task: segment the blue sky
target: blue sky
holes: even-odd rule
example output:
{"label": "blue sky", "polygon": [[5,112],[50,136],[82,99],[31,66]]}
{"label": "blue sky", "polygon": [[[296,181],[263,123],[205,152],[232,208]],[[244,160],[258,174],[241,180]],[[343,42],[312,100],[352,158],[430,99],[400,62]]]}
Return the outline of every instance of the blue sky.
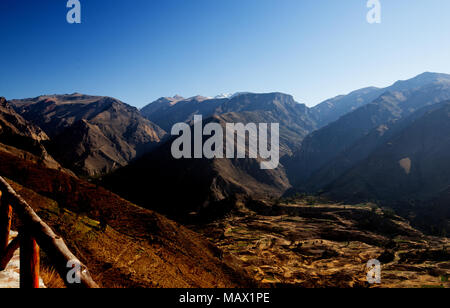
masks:
{"label": "blue sky", "polygon": [[366,86],[386,86],[399,79],[407,79],[425,71],[450,73],[450,0],[382,0],[382,24],[368,24],[366,20],[366,0],[103,0],[82,0],[82,24],[78,25],[66,23],[66,0],[0,0],[0,95],[9,99],[31,97],[43,94],[80,92],[90,94],[113,96],[139,108],[162,96],[182,95],[187,97],[197,95],[214,96],[218,94],[241,91],[264,92],[280,91],[294,95],[296,100],[311,106],[325,99]]}

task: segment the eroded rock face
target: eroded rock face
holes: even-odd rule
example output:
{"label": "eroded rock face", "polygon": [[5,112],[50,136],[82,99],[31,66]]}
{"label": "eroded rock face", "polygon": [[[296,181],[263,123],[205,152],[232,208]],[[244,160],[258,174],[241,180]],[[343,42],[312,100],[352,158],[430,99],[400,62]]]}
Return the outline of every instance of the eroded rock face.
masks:
{"label": "eroded rock face", "polygon": [[49,141],[49,138],[45,132],[37,126],[26,120],[14,110],[11,104],[4,98],[0,96],[0,150],[28,160],[32,160],[41,163],[50,168],[55,169],[61,169],[60,165],[47,151],[43,144]]}
{"label": "eroded rock face", "polygon": [[4,97],[0,97],[0,134],[17,135],[30,138],[38,142],[49,140],[49,137],[38,127],[34,125],[27,121],[14,110],[12,106]]}
{"label": "eroded rock face", "polygon": [[154,148],[166,134],[162,129],[140,115],[139,110],[113,98],[107,97],[90,96],[76,93],[69,95],[63,95],[43,96],[31,99],[12,101],[16,110],[25,118],[42,128],[51,138],[49,148],[52,155],[66,167],[81,175],[93,176],[107,173],[119,167],[125,166],[128,162]]}

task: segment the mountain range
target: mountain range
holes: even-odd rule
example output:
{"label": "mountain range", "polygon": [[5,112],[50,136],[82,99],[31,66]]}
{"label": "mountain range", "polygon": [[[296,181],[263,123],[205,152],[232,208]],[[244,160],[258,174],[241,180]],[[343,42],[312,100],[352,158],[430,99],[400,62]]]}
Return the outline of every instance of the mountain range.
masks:
{"label": "mountain range", "polygon": [[[178,96],[161,98],[140,110],[114,98],[79,94],[49,95],[17,100],[0,99],[0,172],[51,227],[65,238],[69,246],[98,275],[97,279],[103,287],[250,287],[259,286],[250,277],[261,277],[255,281],[271,282],[272,273],[291,282],[306,276],[302,272],[293,278],[291,271],[298,273],[297,260],[320,262],[339,257],[343,251],[354,257],[370,249],[373,256],[392,261],[394,247],[402,264],[404,248],[397,236],[409,236],[415,240],[408,244],[409,254],[413,257],[421,253],[414,250],[417,244],[430,249],[423,234],[411,227],[409,223],[435,235],[445,235],[450,229],[450,164],[447,159],[450,149],[450,74],[425,73],[411,79],[397,82],[386,88],[366,88],[328,100],[312,108],[295,101],[292,96],[281,93],[240,93],[209,98],[200,96],[185,98]],[[203,115],[203,126],[213,122],[225,127],[227,123],[280,123],[280,165],[275,170],[260,170],[261,159],[174,159],[170,151],[175,136],[171,136],[171,126],[182,121],[192,126],[195,115]],[[440,250],[443,242],[436,240],[429,255],[420,255],[418,260],[446,261],[449,254]],[[304,285],[317,284],[317,278],[308,266],[302,269],[308,276]],[[260,236],[267,241],[270,262],[260,252],[262,243]],[[316,241],[298,242],[297,236],[322,240],[319,250]],[[279,262],[285,262],[284,271],[288,276],[278,274]],[[248,241],[250,250],[242,249],[242,240]],[[355,251],[348,248],[350,241],[358,245]],[[180,222],[208,237],[183,227]]]}
{"label": "mountain range", "polygon": [[[319,194],[338,200],[357,202],[369,200],[387,204],[391,203],[400,208],[413,200],[424,202],[431,200],[436,203],[446,195],[447,179],[435,169],[426,167],[426,171],[418,167],[439,161],[445,152],[443,134],[436,139],[434,132],[444,130],[445,118],[433,120],[438,114],[445,114],[445,102],[450,100],[450,75],[435,73],[425,73],[411,79],[397,82],[386,88],[369,87],[330,99],[312,108],[295,101],[292,96],[281,93],[240,93],[212,98],[199,96],[188,98],[178,96],[161,98],[139,110],[113,98],[78,94],[41,96],[33,99],[11,100],[6,115],[13,112],[18,120],[7,121],[15,124],[30,123],[15,131],[29,136],[56,163],[80,176],[101,177],[99,183],[139,204],[175,217],[191,218],[202,213],[222,214],[228,211],[238,199],[253,197],[269,199],[298,193]],[[223,126],[227,123],[279,123],[281,165],[275,170],[260,170],[256,159],[185,159],[175,160],[170,152],[172,126],[180,121],[192,125],[194,115],[202,115],[206,122],[216,122]],[[412,132],[418,123],[428,123],[434,129],[422,130],[423,136],[419,139]],[[426,147],[423,140],[441,140],[442,149]],[[446,164],[436,164],[443,173],[446,169]],[[417,158],[419,149],[428,153]]]}
{"label": "mountain range", "polygon": [[80,175],[87,176],[95,176],[110,172],[115,169],[126,165],[133,159],[152,149],[165,136],[166,132],[140,115],[139,110],[113,98],[83,95],[77,93],[69,95],[58,95],[42,96],[32,99],[14,100],[10,102],[21,116],[43,130],[50,138],[47,147],[53,156],[65,166]]}
{"label": "mountain range", "polygon": [[[222,214],[231,208],[237,197],[249,196],[251,195],[266,198],[273,196],[280,197],[290,186],[283,165],[274,170],[260,170],[260,161],[253,159],[199,159],[193,160],[187,159],[175,160],[171,154],[171,141],[105,178],[103,184],[133,201],[149,208],[155,208],[159,211],[177,218],[194,213],[204,216]],[[209,99],[202,97],[184,99],[180,97],[170,98],[162,98],[142,109],[142,113],[150,120],[167,129],[179,122],[192,123],[193,115],[201,115],[208,121],[216,122],[223,126],[227,123],[280,123],[280,156],[291,156],[305,136],[316,129],[316,124],[308,107],[295,101],[292,96],[280,93],[255,94],[251,93],[242,93],[223,99]],[[149,198],[146,187],[151,187],[158,193]],[[170,193],[174,189],[178,190],[177,194]]]}
{"label": "mountain range", "polygon": [[342,175],[346,170],[367,157],[379,144],[383,139],[392,134],[393,127],[399,127],[401,121],[416,112],[420,115],[420,109],[450,99],[450,75],[426,73],[406,81],[400,81],[382,91],[381,95],[371,102],[343,116],[336,121],[312,133],[303,141],[301,150],[284,163],[288,166],[290,181],[297,187],[302,187],[310,191],[319,190]]}
{"label": "mountain range", "polygon": [[[450,167],[448,160],[450,149],[450,100],[442,103],[423,108],[393,127],[391,132],[380,138],[378,145],[367,157],[360,161],[356,162],[334,181],[324,187],[324,191],[332,199],[353,201],[368,200],[379,200],[385,205],[389,205],[423,224],[429,224],[433,221],[432,225],[441,228],[445,227],[445,221],[439,219],[450,217],[450,209],[445,198],[450,190],[450,179],[449,175]],[[435,219],[426,221],[424,216],[431,216]],[[434,202],[440,197],[440,202]]]}

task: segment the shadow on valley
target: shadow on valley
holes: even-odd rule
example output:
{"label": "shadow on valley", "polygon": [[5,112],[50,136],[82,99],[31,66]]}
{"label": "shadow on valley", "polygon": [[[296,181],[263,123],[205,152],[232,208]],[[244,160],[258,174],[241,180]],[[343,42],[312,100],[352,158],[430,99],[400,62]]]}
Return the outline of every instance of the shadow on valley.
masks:
{"label": "shadow on valley", "polygon": [[[274,170],[261,170],[260,159],[174,159],[171,150],[173,137],[153,151],[133,161],[129,165],[103,177],[99,182],[102,185],[137,204],[164,214],[181,222],[189,224],[195,222],[199,223],[221,218],[235,208],[237,201],[251,195],[269,199],[273,196],[280,196],[289,186],[282,166]],[[207,121],[216,121],[222,125],[226,123],[221,117],[213,117]]]}

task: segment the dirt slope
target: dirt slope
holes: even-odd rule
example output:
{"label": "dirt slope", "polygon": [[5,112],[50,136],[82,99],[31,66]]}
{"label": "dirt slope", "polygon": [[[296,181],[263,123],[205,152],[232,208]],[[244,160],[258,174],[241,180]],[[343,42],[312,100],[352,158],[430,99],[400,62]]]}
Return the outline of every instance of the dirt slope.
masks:
{"label": "dirt slope", "polygon": [[250,286],[249,280],[233,268],[233,259],[225,256],[209,242],[201,236],[151,211],[140,208],[101,188],[55,170],[47,169],[0,151],[0,175],[9,178],[12,185],[56,232],[64,238],[69,246],[80,259],[87,264],[99,284],[105,287],[227,287]]}

